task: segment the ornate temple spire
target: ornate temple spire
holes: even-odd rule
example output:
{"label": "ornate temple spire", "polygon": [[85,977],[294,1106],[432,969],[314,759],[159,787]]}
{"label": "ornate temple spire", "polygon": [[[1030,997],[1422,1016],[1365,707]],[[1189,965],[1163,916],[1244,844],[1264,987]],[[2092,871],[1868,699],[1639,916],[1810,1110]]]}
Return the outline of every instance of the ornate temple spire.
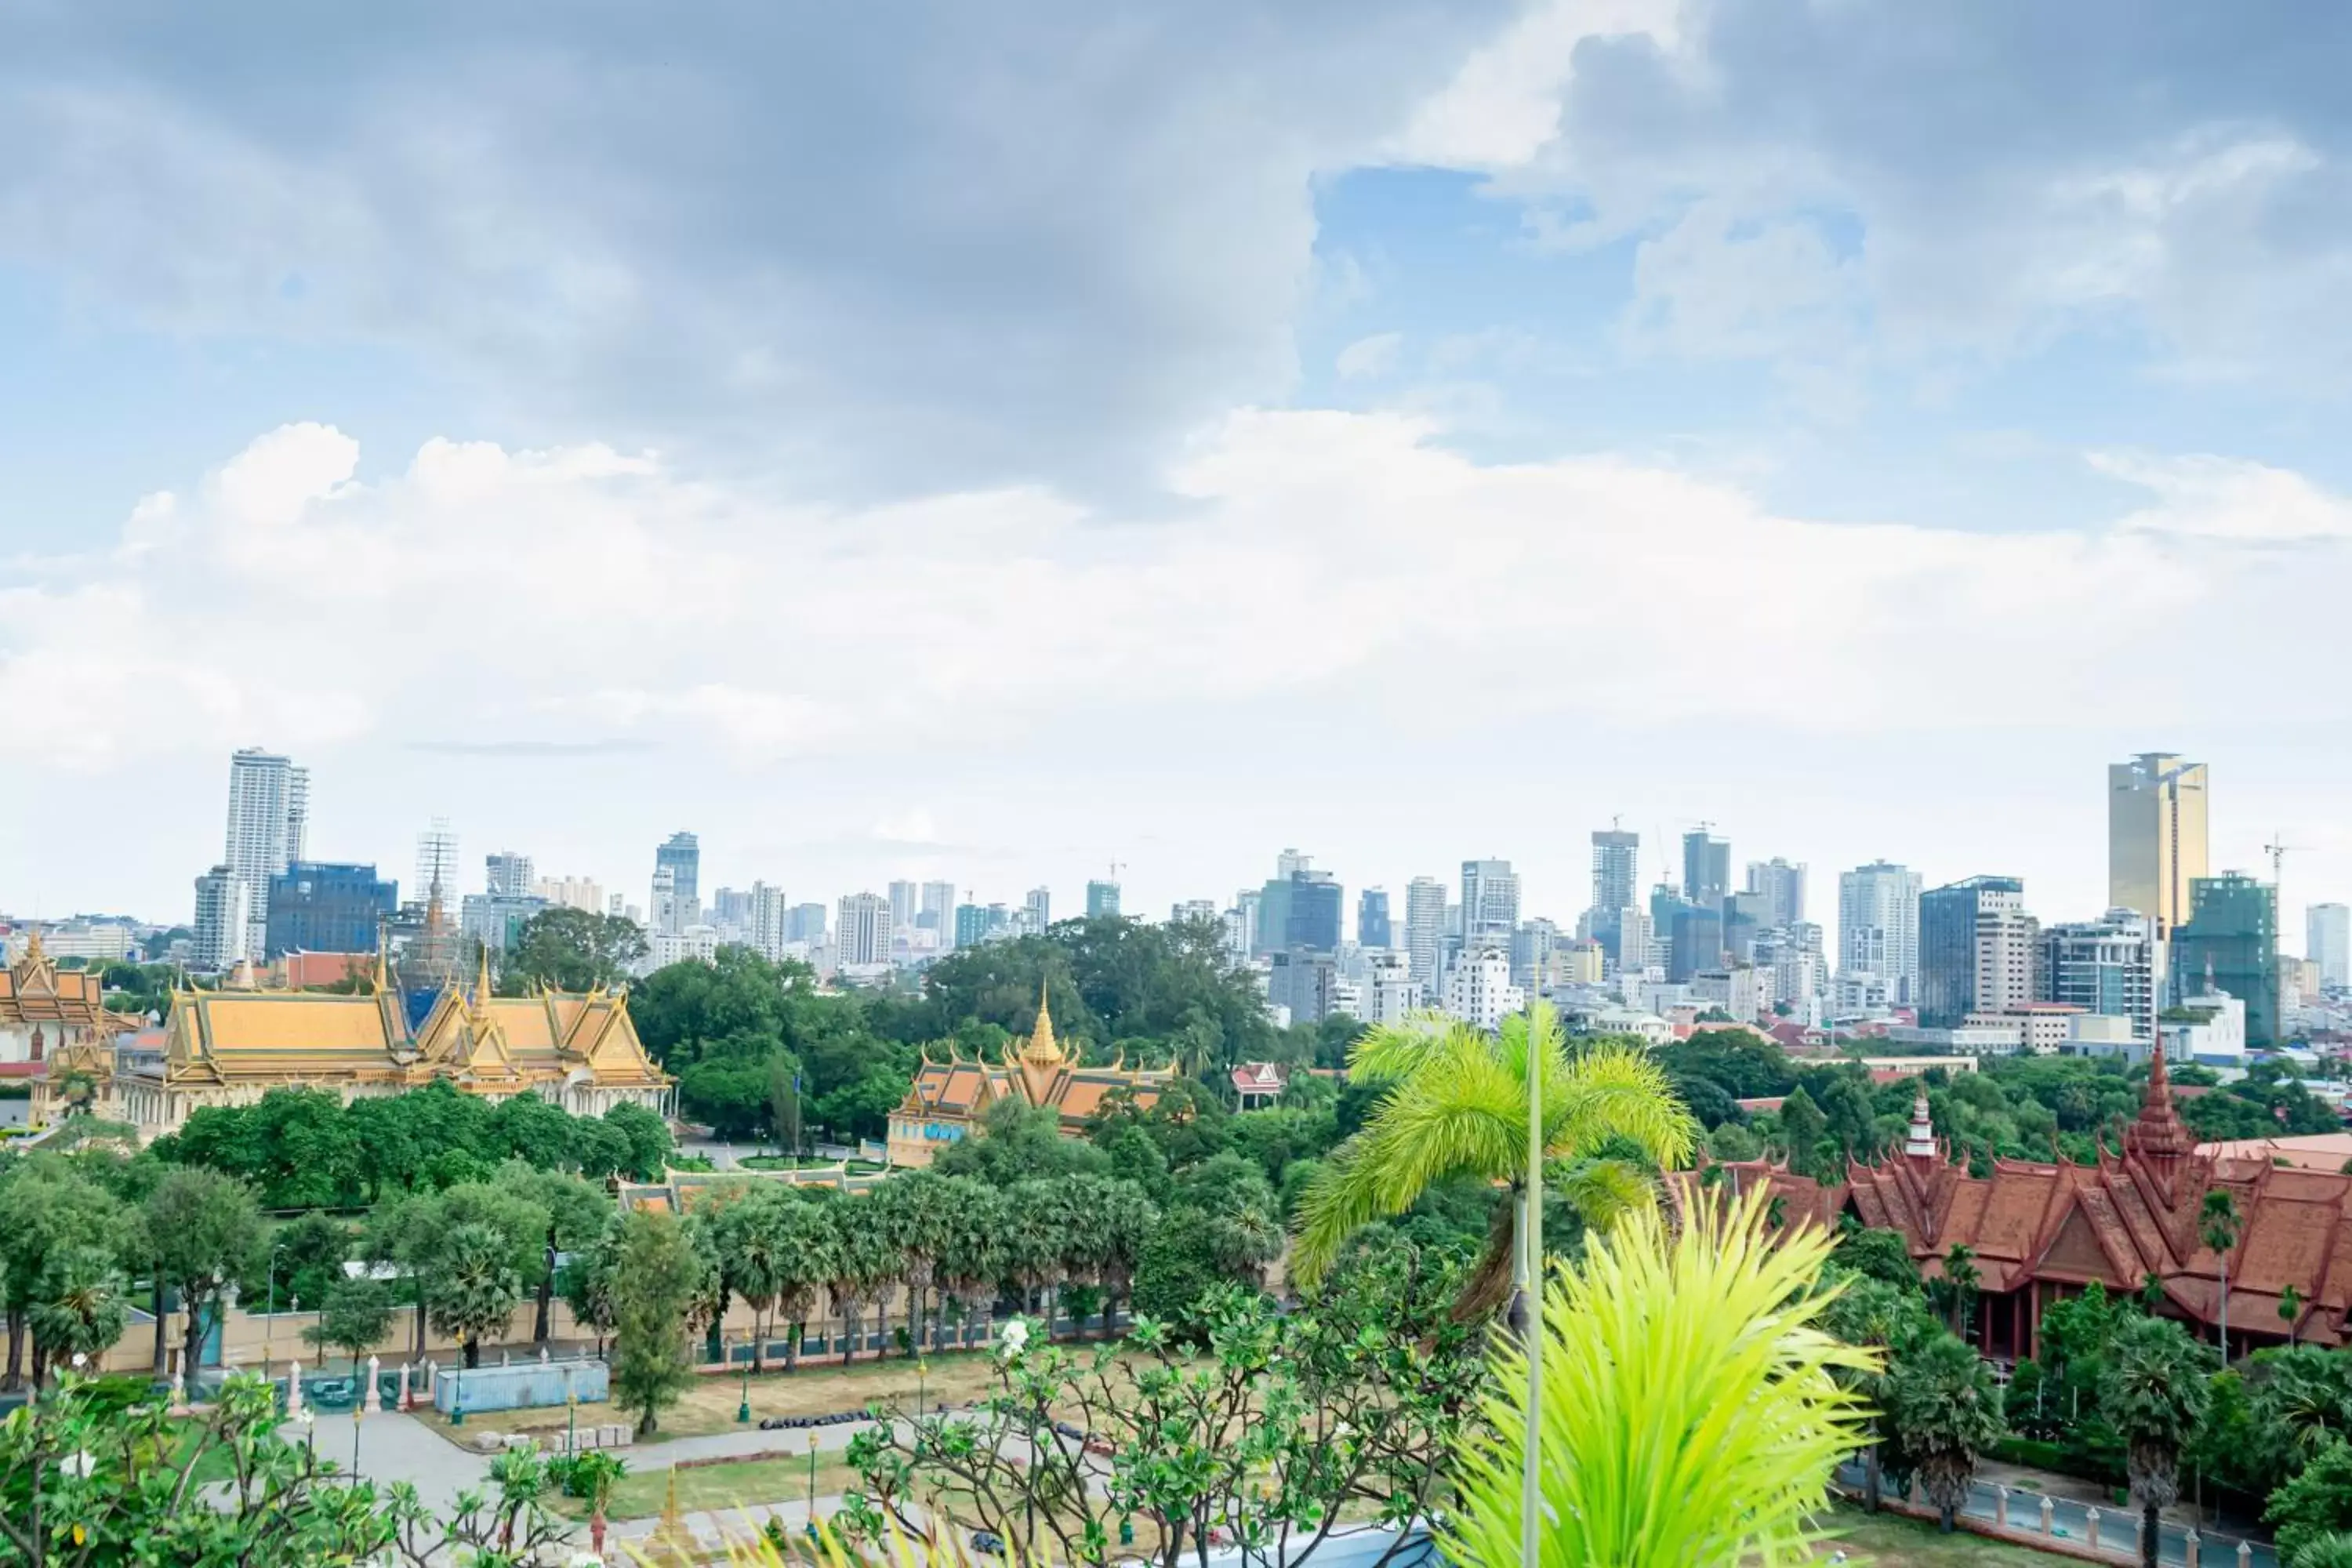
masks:
{"label": "ornate temple spire", "polygon": [[1929,1104],[1927,1095],[1923,1089],[1916,1096],[1912,1118],[1904,1149],[1905,1157],[1924,1161],[1935,1161],[1938,1152],[1935,1138]]}
{"label": "ornate temple spire", "polygon": [[1021,1054],[1023,1062],[1041,1067],[1057,1066],[1067,1058],[1056,1040],[1050,1015],[1047,987],[1041,980],[1040,1005],[1032,1036]]}
{"label": "ornate temple spire", "polygon": [[2158,1164],[2168,1174],[2171,1164],[2193,1152],[2194,1139],[2179,1117],[2173,1098],[2160,1027],[2150,1058],[2150,1074],[2138,1117],[2125,1132],[2125,1152]]}

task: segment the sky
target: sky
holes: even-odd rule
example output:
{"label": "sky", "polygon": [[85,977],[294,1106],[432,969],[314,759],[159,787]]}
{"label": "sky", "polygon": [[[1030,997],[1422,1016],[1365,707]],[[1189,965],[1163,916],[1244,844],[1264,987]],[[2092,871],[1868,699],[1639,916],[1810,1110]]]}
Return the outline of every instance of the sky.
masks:
{"label": "sky", "polygon": [[0,0],[0,911],[189,918],[193,879],[221,855],[229,751],[260,744],[311,768],[311,851],[412,880],[415,834],[447,816],[470,871],[499,848],[644,900],[658,840],[698,831],[706,888],[780,883],[796,901],[934,877],[1003,901],[1045,882],[1064,913],[1116,865],[1132,913],[1255,885],[1294,845],[1355,889],[1509,857],[1534,912],[1570,922],[1588,900],[1591,830],[1640,830],[1646,882],[1702,821],[1750,858],[1807,861],[1825,922],[1836,870],[1884,856],[1940,880],[2014,873],[2045,921],[2105,906],[2105,764],[2157,749],[2210,763],[2215,864],[2260,869],[2284,843],[2286,945],[2309,900],[2352,900],[2338,618],[2352,589],[2352,8],[2265,0],[2222,9],[2168,0],[1339,0],[728,5],[157,6]]}

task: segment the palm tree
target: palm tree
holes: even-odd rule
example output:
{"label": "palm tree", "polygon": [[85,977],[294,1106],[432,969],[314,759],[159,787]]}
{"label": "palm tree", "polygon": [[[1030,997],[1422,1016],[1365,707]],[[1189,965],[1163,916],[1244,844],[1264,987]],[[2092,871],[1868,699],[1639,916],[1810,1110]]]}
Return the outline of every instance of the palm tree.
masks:
{"label": "palm tree", "polygon": [[[1493,1036],[1465,1024],[1427,1016],[1370,1029],[1349,1050],[1351,1082],[1389,1084],[1391,1090],[1362,1129],[1336,1151],[1301,1200],[1292,1276],[1303,1287],[1312,1287],[1358,1226],[1406,1210],[1432,1185],[1457,1176],[1505,1184],[1523,1197],[1528,1173],[1528,1062],[1539,1063],[1545,1157],[1556,1161],[1588,1155],[1610,1137],[1627,1137],[1662,1167],[1685,1162],[1696,1142],[1697,1124],[1675,1094],[1667,1074],[1637,1041],[1601,1040],[1569,1048],[1552,1009],[1539,1003],[1530,1016],[1512,1016]],[[1465,1318],[1488,1316],[1509,1294],[1518,1226],[1513,1205],[1498,1210],[1485,1254],[1468,1279],[1456,1310]]]}
{"label": "palm tree", "polygon": [[1024,1309],[1043,1314],[1050,1342],[1054,1320],[1045,1298],[1059,1280],[1067,1253],[1064,1194],[1059,1184],[1039,1178],[1015,1183],[1007,1192],[1007,1222],[1004,1236],[1005,1266],[1009,1278],[1023,1292]]}
{"label": "palm tree", "polygon": [[825,1282],[835,1310],[843,1321],[842,1360],[846,1366],[855,1350],[861,1314],[868,1304],[887,1310],[887,1292],[898,1258],[881,1223],[884,1216],[870,1195],[845,1196],[825,1205],[824,1211],[833,1233],[825,1256],[828,1276]]}
{"label": "palm tree", "polygon": [[725,1270],[735,1292],[753,1310],[751,1359],[753,1374],[764,1373],[764,1350],[768,1335],[764,1318],[781,1292],[782,1267],[778,1216],[784,1208],[800,1201],[782,1187],[761,1185],[720,1210],[714,1222],[714,1237],[721,1252]]}
{"label": "palm tree", "polygon": [[2286,1326],[2291,1348],[2297,1343],[2301,1316],[2305,1300],[2296,1287],[2290,1283],[2282,1288],[2277,1312]]}
{"label": "palm tree", "polygon": [[488,1225],[470,1223],[453,1226],[442,1238],[435,1257],[436,1271],[428,1286],[431,1319],[439,1332],[462,1335],[465,1367],[478,1367],[482,1339],[492,1331],[502,1331],[522,1297],[520,1274],[512,1265],[508,1239]]}
{"label": "palm tree", "polygon": [[[1096,1279],[1102,1289],[1103,1333],[1108,1338],[1120,1304],[1129,1297],[1142,1247],[1158,1224],[1160,1211],[1140,1185],[1131,1181],[1111,1181],[1098,1219],[1101,1245]],[[1274,1227],[1274,1244],[1278,1257],[1282,1239],[1278,1225]]]}
{"label": "palm tree", "polygon": [[2157,1568],[2160,1510],[2178,1498],[2178,1459],[2200,1426],[2210,1403],[2210,1390],[2199,1349],[2179,1324],[2160,1319],[2131,1317],[2118,1325],[2111,1340],[2100,1381],[2100,1410],[2125,1441],[2130,1490],[2142,1508],[2141,1558],[2143,1568]]}
{"label": "palm tree", "polygon": [[1965,1341],[1981,1276],[1974,1264],[1972,1248],[1955,1243],[1942,1261],[1942,1270],[1938,1278],[1927,1281],[1926,1291],[1952,1333]]}
{"label": "palm tree", "polygon": [[815,1204],[797,1199],[779,1209],[773,1218],[776,1292],[775,1311],[792,1325],[787,1342],[787,1372],[795,1369],[807,1318],[821,1288],[834,1276],[831,1252],[835,1236],[826,1212]]}
{"label": "palm tree", "polygon": [[71,1244],[52,1251],[34,1283],[26,1313],[33,1347],[33,1378],[36,1390],[44,1387],[47,1372],[79,1356],[95,1359],[120,1340],[128,1323],[128,1287],[110,1250],[95,1245]]}
{"label": "palm tree", "polygon": [[[1833,1294],[1814,1289],[1832,1238],[1816,1228],[1775,1237],[1753,1195],[1734,1205],[1696,1205],[1678,1233],[1649,1208],[1593,1242],[1579,1264],[1554,1268],[1542,1298],[1543,1393],[1538,1426],[1547,1483],[1537,1563],[1543,1568],[1580,1568],[1597,1563],[1790,1563],[1810,1561],[1834,1465],[1866,1438],[1863,1401],[1837,1375],[1875,1368],[1876,1356],[1823,1333],[1818,1321]],[[1495,1391],[1458,1456],[1459,1496],[1445,1525],[1449,1562],[1520,1564],[1527,1372],[1524,1358],[1508,1344],[1497,1347]]]}
{"label": "palm tree", "polygon": [[2219,1269],[2220,1291],[2220,1346],[2223,1365],[2228,1363],[2229,1255],[2237,1243],[2240,1227],[2240,1215],[2232,1195],[2226,1188],[2211,1188],[2206,1193],[2200,1209],[2199,1232],[2201,1242],[2216,1255]]}
{"label": "palm tree", "polygon": [[939,1254],[947,1247],[952,1222],[947,1211],[947,1178],[919,1170],[885,1182],[874,1190],[874,1199],[879,1205],[878,1219],[887,1241],[900,1254],[898,1273],[908,1290],[906,1348],[910,1357],[922,1350],[922,1327],[929,1294],[936,1281]]}
{"label": "palm tree", "polygon": [[1937,1508],[1941,1530],[1952,1531],[1956,1514],[1969,1494],[1977,1458],[2005,1434],[2000,1392],[1991,1368],[1958,1337],[1939,1333],[1896,1363],[1887,1382],[1885,1406],[1905,1450],[1915,1458],[1923,1493]]}
{"label": "palm tree", "polygon": [[1011,1213],[1007,1200],[998,1189],[968,1176],[946,1179],[953,1193],[950,1205],[950,1220],[948,1239],[937,1261],[939,1285],[953,1297],[965,1315],[979,1314],[985,1337],[999,1286],[1008,1274],[1008,1240]]}
{"label": "palm tree", "polygon": [[1937,1324],[1923,1304],[1918,1290],[1877,1278],[1861,1277],[1849,1279],[1823,1314],[1823,1326],[1843,1342],[1873,1352],[1880,1363],[1872,1368],[1847,1370],[1840,1380],[1870,1402],[1872,1442],[1864,1452],[1865,1511],[1877,1512],[1880,1506],[1882,1448],[1890,1430],[1885,1411],[1890,1364],[1937,1332]]}

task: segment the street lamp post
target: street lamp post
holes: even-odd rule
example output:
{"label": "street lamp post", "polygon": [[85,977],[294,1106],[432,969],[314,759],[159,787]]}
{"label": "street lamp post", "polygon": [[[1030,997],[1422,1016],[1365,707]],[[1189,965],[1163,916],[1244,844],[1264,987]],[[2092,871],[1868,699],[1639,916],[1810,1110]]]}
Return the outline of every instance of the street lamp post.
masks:
{"label": "street lamp post", "polygon": [[268,1268],[267,1310],[265,1321],[265,1351],[263,1374],[266,1379],[269,1376],[272,1361],[272,1345],[274,1339],[275,1295],[275,1270],[285,1244],[281,1240],[271,1250]]}
{"label": "street lamp post", "polygon": [[464,1424],[463,1400],[463,1369],[465,1335],[462,1328],[456,1335],[459,1353],[457,1364],[452,1368],[453,1396],[451,1423],[454,1427]]}
{"label": "street lamp post", "polygon": [[813,1539],[817,1533],[815,1505],[814,1500],[819,1436],[813,1428],[808,1435],[808,1454],[809,1459],[807,1498],[808,1516],[804,1525],[807,1532]]}
{"label": "street lamp post", "polygon": [[364,1406],[362,1401],[354,1404],[352,1410],[352,1475],[356,1480],[360,1473],[360,1446],[362,1415]]}
{"label": "street lamp post", "polygon": [[918,1355],[918,1401],[917,1415],[919,1422],[924,1414],[925,1403],[925,1390],[927,1375],[927,1358]]}
{"label": "street lamp post", "polygon": [[[751,1418],[748,1399],[748,1384],[751,1359],[748,1353],[743,1358],[741,1365],[741,1377],[739,1407],[736,1418],[739,1424],[748,1424]],[[742,1348],[748,1351],[748,1340]]]}
{"label": "street lamp post", "polygon": [[572,1384],[571,1373],[567,1368],[567,1441],[566,1451],[568,1457],[577,1457],[576,1423],[578,1402],[576,1389]]}

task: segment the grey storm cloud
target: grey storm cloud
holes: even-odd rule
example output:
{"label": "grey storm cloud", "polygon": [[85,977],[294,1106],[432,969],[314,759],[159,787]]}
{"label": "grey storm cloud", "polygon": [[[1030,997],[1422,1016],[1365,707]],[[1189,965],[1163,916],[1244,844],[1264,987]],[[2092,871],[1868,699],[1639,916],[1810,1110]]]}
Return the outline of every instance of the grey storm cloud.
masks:
{"label": "grey storm cloud", "polygon": [[886,490],[1029,479],[1118,483],[1187,426],[1239,401],[1282,395],[1292,374],[1288,325],[1311,278],[1314,177],[1356,160],[1508,17],[1505,0],[925,3],[173,7],[23,1],[0,9],[0,256],[56,271],[86,300],[169,330],[391,343],[510,414],[612,438],[750,454],[803,484]]}

